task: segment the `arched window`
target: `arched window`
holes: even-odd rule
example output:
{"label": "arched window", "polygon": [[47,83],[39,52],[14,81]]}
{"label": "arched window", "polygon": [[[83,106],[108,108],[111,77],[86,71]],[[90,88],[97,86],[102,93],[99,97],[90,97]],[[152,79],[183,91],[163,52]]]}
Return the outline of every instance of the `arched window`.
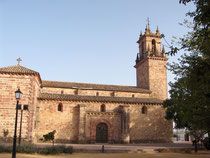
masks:
{"label": "arched window", "polygon": [[156,54],[156,42],[154,38],[152,41],[152,51],[155,56]]}
{"label": "arched window", "polygon": [[78,95],[78,89],[75,89],[74,92],[75,95]]}
{"label": "arched window", "polygon": [[142,114],[147,114],[147,108],[148,107],[144,106],[142,108],[142,112],[141,110]]}
{"label": "arched window", "polygon": [[106,110],[104,103],[103,105],[102,103],[100,111],[103,112],[107,111]]}
{"label": "arched window", "polygon": [[110,93],[110,96],[114,97],[115,96],[115,92],[114,91]]}
{"label": "arched window", "polygon": [[96,92],[96,96],[99,96],[99,92]]}
{"label": "arched window", "polygon": [[58,106],[58,111],[63,112],[63,106],[61,102]]}

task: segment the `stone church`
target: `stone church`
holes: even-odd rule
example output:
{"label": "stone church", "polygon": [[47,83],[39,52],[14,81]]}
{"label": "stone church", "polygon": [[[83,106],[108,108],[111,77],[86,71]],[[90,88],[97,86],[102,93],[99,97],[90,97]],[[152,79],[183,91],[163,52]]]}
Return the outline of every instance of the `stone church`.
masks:
{"label": "stone church", "polygon": [[0,136],[2,139],[4,129],[9,131],[9,137],[13,137],[14,132],[16,100],[14,92],[19,88],[23,94],[20,101],[21,107],[18,111],[18,121],[17,136],[19,135],[21,118],[22,117],[21,137],[26,140],[36,142],[44,135],[56,129],[55,142],[76,143],[131,143],[154,142],[172,142],[172,122],[165,119],[165,110],[163,107],[163,102],[167,97],[167,77],[166,64],[167,60],[164,48],[161,48],[161,36],[157,27],[156,33],[152,33],[147,26],[144,34],[141,33],[137,42],[139,46],[139,52],[135,61],[136,77],[136,86],[126,86],[67,82],[42,80],[39,72],[34,71],[24,67],[19,64],[17,65],[0,68]]}

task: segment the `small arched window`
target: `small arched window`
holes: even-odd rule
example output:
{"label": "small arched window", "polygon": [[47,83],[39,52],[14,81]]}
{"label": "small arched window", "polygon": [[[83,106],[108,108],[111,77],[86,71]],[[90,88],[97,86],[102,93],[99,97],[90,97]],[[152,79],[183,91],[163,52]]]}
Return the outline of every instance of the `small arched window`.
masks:
{"label": "small arched window", "polygon": [[103,112],[107,111],[106,110],[104,103],[103,105],[102,103],[100,111]]}
{"label": "small arched window", "polygon": [[75,95],[78,95],[78,89],[75,89],[74,92]]}
{"label": "small arched window", "polygon": [[141,113],[143,114],[147,114],[147,108],[148,107],[144,106],[143,105]]}
{"label": "small arched window", "polygon": [[63,106],[61,102],[58,106],[58,111],[63,112]]}
{"label": "small arched window", "polygon": [[114,91],[110,93],[110,96],[114,97],[115,96],[115,92]]}

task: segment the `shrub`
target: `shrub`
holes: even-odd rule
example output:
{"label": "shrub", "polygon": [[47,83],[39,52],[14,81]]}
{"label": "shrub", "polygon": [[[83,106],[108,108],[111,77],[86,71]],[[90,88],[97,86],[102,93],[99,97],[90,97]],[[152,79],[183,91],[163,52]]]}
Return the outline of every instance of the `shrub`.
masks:
{"label": "shrub", "polygon": [[9,133],[8,129],[4,130],[6,129],[3,129],[3,134],[5,139]]}
{"label": "shrub", "polygon": [[210,150],[210,138],[208,137],[206,137],[203,141],[203,143],[206,149],[209,150]]}
{"label": "shrub", "polygon": [[3,129],[3,135],[6,142],[7,142],[7,137],[9,133],[9,130],[7,129]]}
{"label": "shrub", "polygon": [[[72,154],[73,150],[73,147],[69,146],[52,146],[48,147],[50,146],[44,148],[40,148],[35,145],[27,143],[28,144],[24,144],[20,146],[19,147],[18,145],[16,149],[17,153],[23,153],[32,154],[36,153],[41,154],[47,154],[45,155],[52,154],[62,154],[60,153]],[[12,151],[12,146],[10,146],[0,145],[0,153],[11,153]]]}
{"label": "shrub", "polygon": [[12,152],[12,147],[10,146],[0,145],[0,153],[8,153]]}
{"label": "shrub", "polygon": [[47,147],[40,149],[41,150],[37,153],[44,154],[56,154],[65,153],[72,154],[73,150],[74,149],[70,146],[66,147],[67,146],[55,146],[51,147]]}
{"label": "shrub", "polygon": [[18,153],[28,153],[29,154],[38,153],[39,149],[38,147],[32,144],[26,143],[28,144],[24,144],[20,146],[16,146],[18,147],[16,148]]}
{"label": "shrub", "polygon": [[43,142],[48,141],[52,141],[53,146],[54,144],[54,136],[56,132],[56,130],[52,130],[54,131],[48,133],[48,134],[43,135],[43,138],[45,139],[39,139],[45,141]]}
{"label": "shrub", "polygon": [[177,134],[173,134],[174,139],[175,138],[179,136]]}

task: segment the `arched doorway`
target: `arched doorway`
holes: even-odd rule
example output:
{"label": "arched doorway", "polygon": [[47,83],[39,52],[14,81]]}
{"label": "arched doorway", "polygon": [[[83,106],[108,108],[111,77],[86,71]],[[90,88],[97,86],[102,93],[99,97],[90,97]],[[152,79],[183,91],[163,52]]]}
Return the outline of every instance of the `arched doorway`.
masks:
{"label": "arched doorway", "polygon": [[108,126],[104,123],[99,123],[96,127],[96,143],[107,143],[108,139]]}

